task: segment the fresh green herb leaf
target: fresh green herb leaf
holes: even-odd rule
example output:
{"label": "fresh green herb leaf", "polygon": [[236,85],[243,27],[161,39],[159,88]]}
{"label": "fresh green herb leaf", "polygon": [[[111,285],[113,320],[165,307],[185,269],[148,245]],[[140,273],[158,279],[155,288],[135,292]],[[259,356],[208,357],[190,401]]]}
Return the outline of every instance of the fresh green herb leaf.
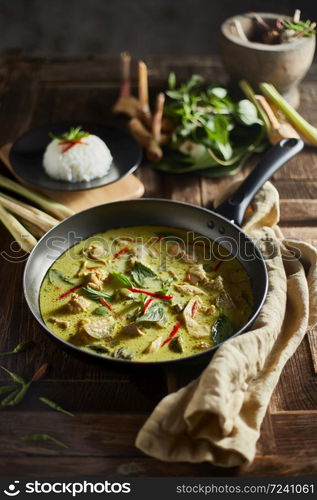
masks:
{"label": "fresh green herb leaf", "polygon": [[164,309],[161,304],[162,303],[156,302],[148,308],[145,314],[136,319],[136,323],[143,322],[158,322],[163,320],[164,316]]}
{"label": "fresh green herb leaf", "polygon": [[56,135],[52,133],[49,133],[49,136],[53,139],[55,139],[61,141],[76,141],[81,139],[90,135],[90,133],[82,130],[81,126],[77,126],[79,127],[71,127],[70,130],[60,135]]}
{"label": "fresh green herb leaf", "polygon": [[94,290],[88,287],[83,287],[82,289],[87,296],[87,297],[91,299],[91,300],[98,301],[100,297],[102,297],[107,300],[111,299],[112,298],[112,294],[111,294],[101,291]]}
{"label": "fresh green herb leaf", "polygon": [[212,326],[211,331],[212,340],[213,340],[215,344],[218,344],[224,341],[228,338],[233,334],[234,330],[233,326],[229,318],[224,313],[220,313],[219,317],[218,318]]}
{"label": "fresh green herb leaf", "polygon": [[39,400],[50,407],[50,408],[54,409],[54,410],[69,416],[74,416],[74,414],[68,411],[63,408],[58,404],[56,402],[52,401],[47,398],[43,397],[40,397]]}
{"label": "fresh green herb leaf", "polygon": [[49,441],[56,444],[61,447],[65,448],[69,447],[61,441],[53,437],[48,434],[27,434],[29,435],[22,436],[21,439],[22,441],[31,442],[47,442]]}
{"label": "fresh green herb leaf", "polygon": [[105,316],[109,314],[109,309],[104,306],[100,306],[93,310],[93,314],[96,314],[101,316]]}
{"label": "fresh green herb leaf", "polygon": [[236,107],[236,114],[237,118],[241,121],[241,123],[246,125],[248,126],[253,125],[259,123],[259,120],[256,107],[255,106],[252,102],[247,99],[242,99],[244,100],[239,101]]}
{"label": "fresh green herb leaf", "polygon": [[231,98],[226,88],[218,85],[211,85],[206,89],[202,88],[202,78],[194,74],[191,79],[186,83],[167,91],[169,99],[165,105],[164,116],[171,120],[175,125],[171,143],[165,148],[162,160],[152,165],[155,169],[173,173],[187,173],[192,172],[212,178],[235,173],[241,168],[246,160],[264,140],[266,133],[262,121],[258,118],[256,109],[251,102],[246,100],[235,103]]}
{"label": "fresh green herb leaf", "polygon": [[66,277],[63,273],[56,269],[50,269],[48,273],[48,278],[51,284],[55,285],[59,283],[59,281],[63,281],[69,284],[73,285],[75,284],[74,280],[72,280]]}
{"label": "fresh green herb leaf", "polygon": [[135,262],[134,266],[131,271],[132,276],[136,284],[142,286],[145,278],[152,277],[152,278],[157,277],[156,273],[146,266],[139,262]]}
{"label": "fresh green herb leaf", "polygon": [[115,272],[110,272],[111,276],[121,285],[126,288],[131,288],[133,287],[132,283],[128,277],[121,273]]}
{"label": "fresh green herb leaf", "polygon": [[85,347],[97,353],[102,354],[110,354],[110,350],[104,346],[96,344],[91,344],[89,345],[85,345]]}
{"label": "fresh green herb leaf", "polygon": [[26,350],[31,347],[34,346],[34,342],[32,341],[25,341],[27,342],[22,342],[17,345],[13,350],[6,352],[0,353],[0,356],[5,356],[7,355],[16,354]]}

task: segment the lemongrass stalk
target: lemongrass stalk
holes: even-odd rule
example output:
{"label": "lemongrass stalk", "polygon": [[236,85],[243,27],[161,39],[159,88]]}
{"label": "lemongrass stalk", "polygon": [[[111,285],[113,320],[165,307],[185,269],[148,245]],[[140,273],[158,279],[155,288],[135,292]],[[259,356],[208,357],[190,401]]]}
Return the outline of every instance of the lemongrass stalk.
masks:
{"label": "lemongrass stalk", "polygon": [[264,124],[266,131],[269,132],[270,130],[270,124],[267,116],[257,101],[255,95],[256,95],[253,89],[249,83],[245,80],[241,80],[239,83],[240,88],[241,88],[245,95],[255,106],[258,112],[258,114],[262,120]]}
{"label": "lemongrass stalk", "polygon": [[0,201],[1,205],[11,212],[22,217],[28,221],[34,224],[44,231],[46,232],[50,229],[56,225],[47,219],[47,218],[43,216],[38,214],[34,214],[32,211],[25,208],[5,198],[0,195]]}
{"label": "lemongrass stalk", "polygon": [[309,123],[287,102],[279,93],[273,85],[265,82],[260,83],[260,88],[263,93],[276,107],[282,111],[289,121],[291,121],[294,126],[298,131],[304,137],[311,143],[314,145],[317,145],[317,128],[313,126]]}
{"label": "lemongrass stalk", "polygon": [[17,217],[18,221],[37,239],[40,239],[45,233],[45,231],[44,231],[37,226],[26,220],[21,217]]}
{"label": "lemongrass stalk", "polygon": [[48,198],[47,198],[36,192],[32,191],[28,188],[17,183],[7,178],[0,174],[0,186],[16,193],[34,202],[43,209],[53,215],[58,219],[61,220],[74,214],[72,210],[65,206]]}
{"label": "lemongrass stalk", "polygon": [[36,245],[37,241],[14,216],[7,211],[4,207],[0,205],[0,219],[1,221],[11,234],[13,237],[24,251],[29,253],[33,248]]}
{"label": "lemongrass stalk", "polygon": [[10,196],[0,192],[0,196],[27,209],[31,211],[36,215],[39,215],[46,218],[48,222],[50,222],[54,225],[56,225],[59,221],[59,220],[49,215],[37,208],[23,202],[15,199]]}

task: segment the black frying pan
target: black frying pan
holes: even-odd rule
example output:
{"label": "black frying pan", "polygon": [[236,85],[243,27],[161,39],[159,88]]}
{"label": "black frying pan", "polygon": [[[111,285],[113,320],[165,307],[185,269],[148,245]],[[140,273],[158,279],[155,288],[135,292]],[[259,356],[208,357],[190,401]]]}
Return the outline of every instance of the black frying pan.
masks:
{"label": "black frying pan", "polygon": [[230,250],[242,264],[251,280],[254,299],[254,306],[251,319],[233,336],[239,335],[248,329],[259,313],[267,294],[268,280],[265,262],[258,248],[240,228],[245,210],[261,186],[286,162],[303,149],[303,141],[296,139],[285,139],[269,150],[252,172],[229,199],[217,209],[217,213],[201,207],[186,203],[160,199],[144,199],[124,201],[106,204],[91,208],[74,215],[63,221],[43,236],[30,255],[24,271],[24,292],[28,305],[36,319],[51,336],[74,351],[109,362],[148,366],[152,364],[173,364],[186,361],[207,361],[218,346],[191,356],[168,361],[146,363],[109,358],[93,353],[89,353],[63,340],[52,332],[44,323],[39,309],[39,294],[42,281],[51,265],[62,253],[81,240],[111,228],[144,225],[170,226],[190,230],[217,241],[225,248]]}

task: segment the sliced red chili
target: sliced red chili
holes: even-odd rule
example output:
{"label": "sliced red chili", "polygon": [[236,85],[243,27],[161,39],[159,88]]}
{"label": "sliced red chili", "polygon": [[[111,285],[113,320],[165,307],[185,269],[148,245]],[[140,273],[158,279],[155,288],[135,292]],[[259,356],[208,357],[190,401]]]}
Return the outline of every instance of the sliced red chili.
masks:
{"label": "sliced red chili", "polygon": [[180,329],[181,325],[180,323],[176,323],[166,339],[165,340],[161,345],[162,348],[165,344],[166,344],[175,336],[179,329]]}
{"label": "sliced red chili", "polygon": [[189,272],[186,276],[184,281],[187,282],[191,281],[190,280],[190,275]]}
{"label": "sliced red chili", "polygon": [[63,145],[66,146],[62,149],[62,153],[64,153],[68,151],[70,149],[77,144],[87,145],[87,143],[83,142],[82,143],[82,138],[78,139],[72,140],[64,140],[59,142],[59,145]]}
{"label": "sliced red chili", "polygon": [[100,266],[91,266],[93,267],[89,266],[89,268],[87,265],[86,269],[89,270],[101,269],[100,268]]}
{"label": "sliced red chili", "polygon": [[116,253],[113,257],[115,259],[119,258],[122,255],[130,251],[130,248],[126,247],[123,248]]}
{"label": "sliced red chili", "polygon": [[76,290],[82,287],[84,285],[79,285],[75,286],[62,294],[58,297],[58,300],[62,299],[70,294]]}
{"label": "sliced red chili", "polygon": [[156,243],[157,243],[161,241],[161,240],[164,236],[164,234],[160,234],[156,237],[155,242]]}
{"label": "sliced red chili", "polygon": [[147,300],[146,301],[143,308],[143,314],[145,314],[148,308],[153,301],[153,300],[154,299],[150,298]]}
{"label": "sliced red chili", "polygon": [[103,297],[99,297],[99,301],[111,311],[113,311],[113,309],[111,305],[111,304],[108,303]]}
{"label": "sliced red chili", "polygon": [[131,292],[144,294],[149,296],[151,297],[158,298],[164,300],[170,300],[174,297],[165,295],[147,291],[134,288],[128,288]]}
{"label": "sliced red chili", "polygon": [[192,307],[191,315],[193,319],[193,317],[194,317],[199,307],[199,302],[197,301],[195,301]]}

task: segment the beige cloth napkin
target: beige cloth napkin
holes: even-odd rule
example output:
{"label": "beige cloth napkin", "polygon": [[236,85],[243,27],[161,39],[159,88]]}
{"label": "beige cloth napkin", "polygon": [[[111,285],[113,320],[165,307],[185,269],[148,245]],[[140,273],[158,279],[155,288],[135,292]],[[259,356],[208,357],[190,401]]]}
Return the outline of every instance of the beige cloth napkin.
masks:
{"label": "beige cloth napkin", "polygon": [[261,425],[271,397],[285,363],[293,354],[302,340],[307,330],[313,327],[317,321],[317,251],[310,244],[294,239],[285,239],[277,224],[279,219],[279,196],[273,185],[267,182],[254,199],[252,214],[242,228],[254,239],[261,240],[260,248],[266,259],[269,276],[269,289],[267,298],[261,312],[250,331],[227,342],[217,350],[211,361],[200,377],[178,391],[167,396],[159,403],[138,434],[135,445],[149,455],[165,461],[208,462],[225,467],[239,466],[253,461]]}

